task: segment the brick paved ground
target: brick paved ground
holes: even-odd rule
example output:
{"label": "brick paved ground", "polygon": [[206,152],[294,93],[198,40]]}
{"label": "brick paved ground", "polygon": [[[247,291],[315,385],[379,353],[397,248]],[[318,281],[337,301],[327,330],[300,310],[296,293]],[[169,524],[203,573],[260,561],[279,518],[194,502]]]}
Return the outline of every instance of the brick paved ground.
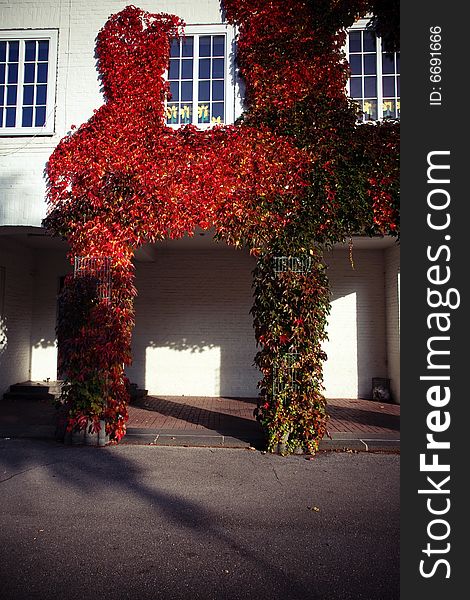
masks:
{"label": "brick paved ground", "polygon": [[[256,406],[256,399],[202,397],[161,397],[150,396],[130,406],[128,428],[155,429],[168,431],[177,430],[191,433],[207,430],[238,432],[256,428],[257,424],[253,416],[253,411]],[[374,401],[358,399],[333,399],[328,401],[328,406],[331,417],[328,430],[332,433],[344,432],[352,434],[357,433],[359,438],[369,434],[399,434],[400,405],[382,403]]]}

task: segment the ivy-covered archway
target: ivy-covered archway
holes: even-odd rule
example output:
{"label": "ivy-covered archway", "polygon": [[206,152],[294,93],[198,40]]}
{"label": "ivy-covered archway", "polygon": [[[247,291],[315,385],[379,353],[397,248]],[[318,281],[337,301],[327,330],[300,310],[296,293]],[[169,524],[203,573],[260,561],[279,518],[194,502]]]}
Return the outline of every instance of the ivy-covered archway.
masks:
{"label": "ivy-covered archway", "polygon": [[164,77],[168,65],[170,41],[183,35],[184,24],[176,15],[150,14],[132,6],[111,17],[97,36],[97,57],[106,103],[85,123],[59,143],[47,166],[49,211],[45,223],[49,230],[69,240],[71,258],[76,259],[75,275],[66,280],[59,325],[60,369],[64,376],[63,398],[68,410],[68,428],[99,428],[103,418],[112,440],[119,441],[125,433],[128,393],[123,367],[131,362],[130,345],[134,314],[133,252],[142,244],[193,233],[195,227],[215,228],[216,238],[236,247],[247,247],[258,260],[254,275],[254,330],[260,349],[255,359],[263,375],[258,413],[272,451],[280,444],[287,452],[299,447],[313,454],[326,430],[327,414],[322,389],[323,346],[329,307],[328,281],[322,258],[323,250],[355,233],[398,233],[398,137],[396,123],[356,125],[357,108],[346,97],[347,64],[343,61],[344,27],[369,4],[364,2],[348,3],[347,11],[338,4],[300,1],[224,0],[227,21],[238,25],[238,65],[246,86],[247,110],[239,123],[201,131],[190,125],[175,130],[166,126],[164,105],[170,91]]}

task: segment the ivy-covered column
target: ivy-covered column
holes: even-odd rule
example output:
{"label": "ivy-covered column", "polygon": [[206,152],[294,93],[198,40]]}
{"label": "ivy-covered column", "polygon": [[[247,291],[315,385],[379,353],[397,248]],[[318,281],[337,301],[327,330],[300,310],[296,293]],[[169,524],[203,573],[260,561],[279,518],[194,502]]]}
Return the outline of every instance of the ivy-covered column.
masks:
{"label": "ivy-covered column", "polygon": [[135,292],[130,252],[121,250],[110,256],[74,256],[74,273],[66,278],[64,289],[59,300],[58,340],[59,348],[59,371],[63,379],[61,399],[66,417],[66,427],[69,432],[85,430],[91,434],[104,430],[111,441],[118,441],[125,435],[129,394],[124,368],[131,360],[130,346],[133,321],[133,299]]}
{"label": "ivy-covered column", "polygon": [[254,273],[255,304],[252,310],[257,341],[261,347],[254,361],[263,373],[258,411],[258,417],[267,434],[269,450],[284,453],[301,450],[314,454],[326,430],[327,419],[326,404],[323,393],[322,363],[326,357],[322,349],[322,344],[326,338],[326,324],[330,305],[326,269],[319,251],[311,250],[309,254],[279,255],[267,254],[259,258]]}

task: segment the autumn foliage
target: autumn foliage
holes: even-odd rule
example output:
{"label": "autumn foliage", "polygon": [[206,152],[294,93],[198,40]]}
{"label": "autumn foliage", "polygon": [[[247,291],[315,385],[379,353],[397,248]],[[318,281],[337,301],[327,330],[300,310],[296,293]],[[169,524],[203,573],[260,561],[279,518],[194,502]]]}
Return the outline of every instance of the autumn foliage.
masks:
{"label": "autumn foliage", "polygon": [[[353,17],[350,8],[319,15],[315,4],[298,0],[224,0],[227,21],[238,25],[238,64],[246,85],[246,112],[239,123],[202,130],[190,125],[175,129],[166,126],[164,106],[169,90],[165,79],[171,39],[184,35],[184,23],[174,15],[147,13],[131,5],[109,19],[97,37],[98,66],[106,102],[91,118],[59,143],[47,166],[49,211],[45,226],[68,240],[72,256],[111,257],[112,297],[103,300],[93,294],[93,278],[69,278],[63,297],[64,317],[58,326],[70,430],[105,418],[111,439],[119,440],[125,433],[127,391],[123,367],[131,361],[130,344],[133,321],[133,252],[142,244],[193,233],[196,226],[215,229],[217,238],[236,247],[246,247],[259,258],[255,276],[254,326],[260,350],[256,360],[263,374],[258,416],[266,428],[270,449],[282,442],[290,451],[298,445],[313,453],[326,429],[327,418],[322,390],[322,347],[329,307],[328,286],[320,249],[355,233],[398,233],[398,206],[397,125],[391,124],[357,126],[355,106],[344,95],[348,70],[341,53],[345,34],[337,31]],[[311,267],[306,273],[276,273],[272,262],[277,255],[308,256]],[[285,366],[284,354],[294,355],[295,365]]]}

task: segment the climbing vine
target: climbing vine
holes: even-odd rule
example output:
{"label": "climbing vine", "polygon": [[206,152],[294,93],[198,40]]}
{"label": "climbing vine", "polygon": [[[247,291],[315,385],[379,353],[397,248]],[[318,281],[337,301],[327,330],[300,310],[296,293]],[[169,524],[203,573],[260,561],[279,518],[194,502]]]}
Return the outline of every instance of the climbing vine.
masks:
{"label": "climbing vine", "polygon": [[[130,344],[134,315],[133,253],[141,244],[192,234],[196,226],[216,229],[216,238],[234,246],[247,248],[259,259],[254,274],[254,328],[260,349],[255,360],[263,375],[257,414],[267,433],[269,448],[288,452],[298,447],[314,453],[327,427],[327,414],[322,389],[323,349],[329,305],[328,281],[322,258],[323,249],[356,233],[398,234],[398,133],[396,123],[357,125],[357,108],[344,94],[349,69],[342,53],[346,26],[370,8],[367,2],[311,2],[299,0],[224,0],[226,19],[238,27],[238,66],[246,86],[246,110],[239,123],[199,130],[190,124],[174,130],[166,125],[165,103],[170,90],[164,76],[168,66],[171,40],[184,36],[184,23],[175,15],[147,13],[133,6],[111,16],[97,36],[98,67],[106,102],[87,122],[71,131],[54,150],[47,167],[49,212],[44,225],[69,241],[71,257],[107,257],[110,261],[112,287],[109,297],[102,299],[96,291],[99,282],[93,272],[68,278],[62,299],[63,315],[59,323],[60,356],[69,429],[90,427],[96,430],[104,417],[110,438],[119,441],[125,433],[128,395],[124,367],[131,362]],[[283,256],[288,262],[293,257],[309,268],[280,270],[275,266]]]}

